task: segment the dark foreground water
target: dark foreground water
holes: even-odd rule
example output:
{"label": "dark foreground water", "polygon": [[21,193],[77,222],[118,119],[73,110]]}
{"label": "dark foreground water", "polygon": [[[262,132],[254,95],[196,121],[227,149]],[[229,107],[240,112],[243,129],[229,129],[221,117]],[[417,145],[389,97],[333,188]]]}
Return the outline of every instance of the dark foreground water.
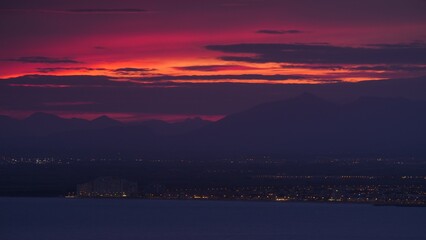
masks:
{"label": "dark foreground water", "polygon": [[81,239],[85,240],[168,239],[184,240],[235,239],[255,239],[266,240],[270,239],[291,240],[391,240],[426,240],[426,208],[380,207],[365,205],[339,204],[250,202],[190,201],[115,200],[101,199],[22,198],[21,198],[0,198],[0,240],[76,240]]}

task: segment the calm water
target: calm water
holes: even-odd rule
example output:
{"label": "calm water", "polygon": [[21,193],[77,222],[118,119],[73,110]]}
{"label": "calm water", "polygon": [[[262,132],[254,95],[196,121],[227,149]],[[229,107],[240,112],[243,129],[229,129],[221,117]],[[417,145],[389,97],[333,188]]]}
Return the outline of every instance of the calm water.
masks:
{"label": "calm water", "polygon": [[365,205],[336,204],[247,202],[191,201],[114,200],[101,199],[0,198],[0,240],[62,240],[91,239],[95,240],[158,239],[196,240],[223,239],[246,239],[315,240],[329,239],[348,240],[426,240],[426,208],[376,207]]}

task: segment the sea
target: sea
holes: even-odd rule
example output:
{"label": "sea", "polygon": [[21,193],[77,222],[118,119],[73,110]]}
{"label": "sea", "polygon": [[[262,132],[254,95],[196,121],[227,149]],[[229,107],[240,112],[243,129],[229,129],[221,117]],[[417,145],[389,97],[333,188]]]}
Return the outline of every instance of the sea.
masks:
{"label": "sea", "polygon": [[174,240],[253,240],[410,240],[426,240],[426,208],[416,207],[377,206],[363,204],[310,203],[235,201],[173,200],[113,199],[76,199],[54,198],[0,198],[0,240],[155,240],[169,239]]}

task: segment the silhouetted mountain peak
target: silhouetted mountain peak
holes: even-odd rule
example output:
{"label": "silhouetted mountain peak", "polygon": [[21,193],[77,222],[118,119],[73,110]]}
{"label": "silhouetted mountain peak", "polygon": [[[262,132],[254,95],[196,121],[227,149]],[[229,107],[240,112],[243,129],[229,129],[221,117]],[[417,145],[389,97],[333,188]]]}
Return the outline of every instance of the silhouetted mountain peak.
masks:
{"label": "silhouetted mountain peak", "polygon": [[305,92],[293,98],[287,99],[280,102],[285,102],[287,103],[292,102],[290,103],[305,104],[322,104],[320,103],[331,104],[328,101],[313,94],[306,92]]}
{"label": "silhouetted mountain peak", "polygon": [[20,148],[41,149],[74,149],[78,152],[82,149],[109,150],[126,150],[145,153],[175,154],[181,152],[191,154],[195,152],[202,153],[246,154],[250,153],[267,154],[345,154],[353,152],[364,154],[426,154],[424,149],[426,129],[426,103],[398,98],[380,98],[372,97],[362,98],[352,103],[336,104],[307,93],[285,100],[261,104],[245,111],[231,115],[219,121],[200,126],[204,120],[197,118],[187,119],[181,122],[169,123],[156,120],[143,122],[138,125],[116,125],[118,122],[106,116],[100,117],[92,121],[78,122],[60,118],[54,115],[42,113],[33,114],[29,119],[60,119],[56,121],[17,121],[18,124],[3,124],[2,135],[4,140],[0,143],[0,149]]}
{"label": "silhouetted mountain peak", "polygon": [[47,121],[56,120],[60,120],[61,118],[53,114],[46,113],[42,112],[35,112],[25,119],[25,121]]}
{"label": "silhouetted mountain peak", "polygon": [[193,131],[211,123],[212,122],[208,121],[202,119],[198,117],[194,118],[188,118],[178,122],[174,122],[172,123],[166,122],[159,120],[150,120],[142,122],[139,124],[146,127],[156,134],[165,136],[176,135],[187,133]]}
{"label": "silhouetted mountain peak", "polygon": [[109,117],[105,115],[101,115],[103,116],[100,116],[94,119],[93,121],[105,121],[114,120]]}
{"label": "silhouetted mountain peak", "polygon": [[100,124],[105,125],[118,125],[122,123],[105,115],[103,115],[99,117],[93,120],[92,119],[92,123]]}
{"label": "silhouetted mountain peak", "polygon": [[197,117],[192,117],[194,118],[189,118],[185,119],[182,121],[180,122],[184,123],[199,124],[206,124],[210,123],[210,121],[202,119],[203,118]]}
{"label": "silhouetted mountain peak", "polygon": [[339,106],[333,103],[327,101],[321,98],[309,93],[304,93],[296,97],[274,102],[270,102],[259,105],[252,108],[246,111],[236,115],[240,115],[244,119],[256,119],[257,123],[261,118],[268,122],[274,119],[277,121],[283,121],[289,118],[294,118],[313,117],[308,115],[317,114],[315,115],[326,113],[330,111],[335,111]]}

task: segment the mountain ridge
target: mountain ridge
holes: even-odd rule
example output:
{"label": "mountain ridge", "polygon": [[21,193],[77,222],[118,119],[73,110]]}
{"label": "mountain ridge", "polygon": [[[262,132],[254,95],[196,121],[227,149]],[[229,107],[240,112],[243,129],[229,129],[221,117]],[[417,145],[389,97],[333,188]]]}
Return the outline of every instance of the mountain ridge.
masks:
{"label": "mountain ridge", "polygon": [[[426,125],[426,102],[397,98],[384,98],[366,97],[347,104],[333,103],[308,93],[293,98],[260,104],[248,109],[228,116],[216,122],[208,122],[198,119],[192,119],[178,123],[165,123],[161,121],[149,121],[135,125],[117,124],[99,128],[79,129],[30,138],[20,142],[18,135],[13,138],[17,141],[5,144],[12,149],[24,148],[28,146],[45,151],[59,151],[70,146],[76,151],[94,149],[108,151],[125,151],[134,152],[182,156],[194,154],[204,155],[215,154],[223,155],[232,154],[346,154],[403,154],[407,155],[426,154],[425,146]],[[116,121],[102,116],[98,121]]]}

